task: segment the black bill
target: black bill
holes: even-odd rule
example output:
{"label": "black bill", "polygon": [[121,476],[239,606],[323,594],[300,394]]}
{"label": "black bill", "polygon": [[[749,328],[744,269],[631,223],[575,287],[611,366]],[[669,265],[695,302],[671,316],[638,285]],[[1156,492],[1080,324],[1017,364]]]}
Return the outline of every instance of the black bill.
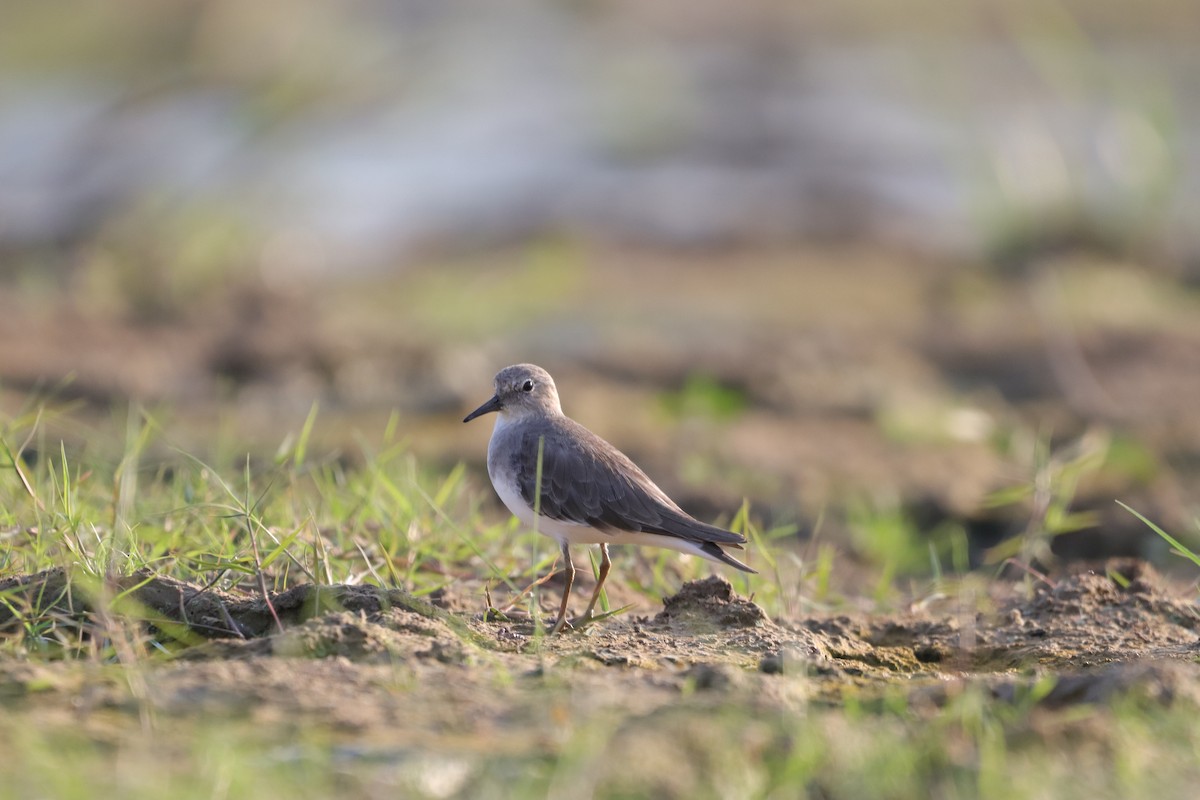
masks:
{"label": "black bill", "polygon": [[465,423],[485,414],[499,411],[502,407],[499,397],[495,395],[465,417],[462,421]]}

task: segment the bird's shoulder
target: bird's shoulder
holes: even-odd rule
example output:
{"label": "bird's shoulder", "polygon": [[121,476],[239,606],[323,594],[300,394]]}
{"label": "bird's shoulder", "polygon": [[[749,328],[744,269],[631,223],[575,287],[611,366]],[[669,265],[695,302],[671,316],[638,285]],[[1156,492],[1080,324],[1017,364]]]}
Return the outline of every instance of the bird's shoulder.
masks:
{"label": "bird's shoulder", "polygon": [[[522,495],[531,505],[540,479],[541,507],[545,513],[594,524],[603,519],[614,525],[613,515],[637,510],[647,523],[657,516],[657,509],[678,507],[631,459],[614,446],[579,423],[565,416],[537,420],[522,426],[507,471],[516,477]],[[542,466],[539,474],[536,466],[539,452]]]}

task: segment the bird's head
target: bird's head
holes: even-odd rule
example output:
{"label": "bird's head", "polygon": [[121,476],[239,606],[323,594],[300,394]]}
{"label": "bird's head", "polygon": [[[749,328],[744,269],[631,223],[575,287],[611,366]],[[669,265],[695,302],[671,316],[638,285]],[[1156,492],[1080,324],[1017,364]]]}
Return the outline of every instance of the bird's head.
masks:
{"label": "bird's head", "polygon": [[495,395],[463,419],[464,423],[488,413],[498,412],[504,417],[518,417],[533,413],[548,414],[562,414],[561,407],[554,381],[548,372],[534,364],[519,364],[504,368],[494,377]]}

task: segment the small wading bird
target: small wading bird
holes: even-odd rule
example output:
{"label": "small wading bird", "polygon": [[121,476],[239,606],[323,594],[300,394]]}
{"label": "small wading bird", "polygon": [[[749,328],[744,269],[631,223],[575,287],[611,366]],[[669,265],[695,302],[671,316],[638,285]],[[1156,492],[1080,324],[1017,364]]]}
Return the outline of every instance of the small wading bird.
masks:
{"label": "small wading bird", "polygon": [[550,633],[558,633],[565,625],[569,597],[575,574],[569,548],[571,544],[600,544],[601,558],[597,583],[585,613],[574,624],[589,621],[610,568],[608,544],[638,544],[667,548],[695,555],[751,573],[757,572],[727,553],[724,548],[741,549],[746,540],[742,535],[696,520],[681,509],[644,472],[615,447],[563,414],[554,381],[544,369],[528,363],[503,368],[494,378],[495,395],[464,418],[464,423],[491,412],[499,414],[488,447],[487,469],[496,492],[509,510],[527,526],[559,542],[564,565],[565,583],[560,610]]}

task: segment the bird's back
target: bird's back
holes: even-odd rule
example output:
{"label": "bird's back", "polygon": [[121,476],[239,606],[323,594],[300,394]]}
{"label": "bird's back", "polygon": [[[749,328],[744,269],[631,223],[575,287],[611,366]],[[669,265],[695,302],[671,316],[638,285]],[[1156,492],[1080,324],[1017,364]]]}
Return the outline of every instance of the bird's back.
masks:
{"label": "bird's back", "polygon": [[565,415],[527,417],[506,425],[498,424],[489,447],[488,468],[494,484],[501,480],[515,486],[523,502],[551,519],[611,531],[647,532],[682,538],[699,543],[709,542],[735,546],[746,541],[741,535],[695,520],[666,495],[634,462],[605,440]]}

